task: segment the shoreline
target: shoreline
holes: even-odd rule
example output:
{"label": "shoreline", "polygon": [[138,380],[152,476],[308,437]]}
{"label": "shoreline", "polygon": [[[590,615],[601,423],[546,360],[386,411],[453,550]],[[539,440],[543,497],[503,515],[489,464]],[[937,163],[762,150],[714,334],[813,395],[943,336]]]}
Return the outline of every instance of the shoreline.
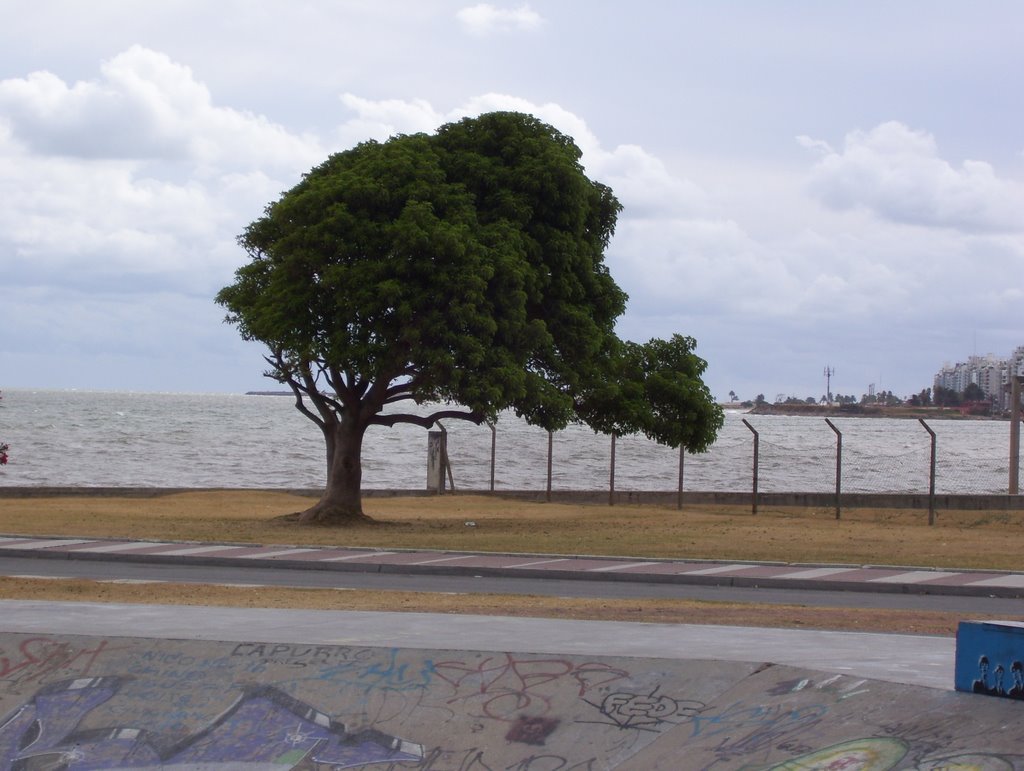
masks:
{"label": "shoreline", "polygon": [[856,405],[831,405],[771,404],[766,403],[748,408],[743,408],[728,404],[721,404],[722,408],[728,411],[754,415],[776,415],[802,417],[818,417],[916,419],[958,420],[959,421],[1009,421],[1010,417],[999,415],[979,415],[967,413],[957,408],[941,407],[888,407]]}

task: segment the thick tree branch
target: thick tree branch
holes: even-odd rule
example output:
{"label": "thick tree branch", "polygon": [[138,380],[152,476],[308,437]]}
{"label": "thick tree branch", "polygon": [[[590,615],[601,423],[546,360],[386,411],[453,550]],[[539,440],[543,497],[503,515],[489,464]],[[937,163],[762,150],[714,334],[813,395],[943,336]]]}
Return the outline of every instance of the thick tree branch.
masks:
{"label": "thick tree branch", "polygon": [[485,414],[476,411],[454,410],[441,410],[425,416],[409,414],[376,415],[370,420],[370,424],[391,427],[399,423],[416,425],[430,429],[438,420],[449,419],[467,420],[479,425],[485,421]]}
{"label": "thick tree branch", "polygon": [[326,424],[323,419],[307,407],[303,398],[306,391],[305,386],[292,377],[280,351],[274,351],[273,356],[265,355],[264,359],[273,369],[273,373],[265,373],[279,382],[288,386],[295,396],[295,406],[298,411],[323,429]]}
{"label": "thick tree branch", "polygon": [[323,421],[323,425],[331,425],[337,420],[337,416],[344,410],[344,404],[330,397],[322,391],[318,384],[319,374],[324,374],[330,386],[329,377],[324,372],[323,365],[318,363],[320,371],[317,375],[313,374],[309,361],[302,361],[298,367],[305,383],[303,390],[315,406]]}

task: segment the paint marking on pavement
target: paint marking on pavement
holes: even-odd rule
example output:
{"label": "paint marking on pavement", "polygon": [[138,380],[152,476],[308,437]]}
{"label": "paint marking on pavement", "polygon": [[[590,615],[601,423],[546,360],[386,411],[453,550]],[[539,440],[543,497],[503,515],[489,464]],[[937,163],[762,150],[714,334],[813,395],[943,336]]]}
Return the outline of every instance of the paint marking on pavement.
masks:
{"label": "paint marking on pavement", "polygon": [[220,551],[225,551],[239,548],[238,546],[222,545],[212,545],[191,547],[174,549],[167,551],[162,551],[157,554],[160,556],[185,556],[201,554]]}
{"label": "paint marking on pavement", "polygon": [[113,584],[156,584],[167,583],[167,581],[150,579],[134,579],[122,578],[120,579],[96,579],[96,583]]}
{"label": "paint marking on pavement", "polygon": [[372,552],[325,558],[319,561],[328,562],[343,561],[367,558],[372,558],[384,556],[389,556],[395,554],[395,552],[384,551],[382,552]]}
{"label": "paint marking on pavement", "polygon": [[815,579],[853,571],[855,568],[844,568],[834,567],[832,568],[813,568],[798,570],[794,572],[774,576],[774,578],[793,579]]}
{"label": "paint marking on pavement", "polygon": [[504,567],[511,568],[520,568],[538,565],[569,561],[568,558],[557,558],[555,559],[548,559],[508,565]]}
{"label": "paint marking on pavement", "polygon": [[45,540],[35,540],[24,543],[16,544],[8,544],[3,547],[7,549],[26,550],[36,550],[45,549],[53,547],[78,545],[81,544],[92,543],[93,539],[47,539]]}
{"label": "paint marking on pavement", "polygon": [[592,568],[587,572],[610,572],[654,565],[659,564],[660,563],[648,562],[636,562],[632,563],[619,564],[598,568]]}
{"label": "paint marking on pavement", "polygon": [[723,565],[723,566],[701,569],[693,571],[687,571],[684,575],[709,575],[753,569],[760,567],[755,565]]}
{"label": "paint marking on pavement", "polygon": [[955,572],[929,571],[911,571],[891,576],[869,579],[870,582],[879,583],[905,583],[914,584],[936,579],[946,578],[959,575]]}
{"label": "paint marking on pavement", "polygon": [[81,552],[104,553],[127,551],[138,549],[165,546],[171,545],[164,542],[137,542],[106,544],[83,548],[75,551]]}
{"label": "paint marking on pavement", "polygon": [[1017,574],[1013,574],[978,580],[970,583],[971,586],[984,586],[1001,587],[1024,588],[1024,575]]}
{"label": "paint marking on pavement", "polygon": [[433,559],[410,563],[412,565],[423,565],[469,559],[473,558],[477,555],[459,555],[457,556],[453,556]]}
{"label": "paint marking on pavement", "polygon": [[255,559],[294,555],[319,551],[318,549],[304,548],[291,548],[281,550],[250,554],[240,555],[240,559]]}

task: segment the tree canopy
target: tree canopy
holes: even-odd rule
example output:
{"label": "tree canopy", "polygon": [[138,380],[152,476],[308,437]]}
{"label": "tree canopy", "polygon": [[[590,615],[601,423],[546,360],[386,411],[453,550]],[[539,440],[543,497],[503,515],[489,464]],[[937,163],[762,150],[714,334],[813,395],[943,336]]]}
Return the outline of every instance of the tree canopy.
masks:
{"label": "tree canopy", "polygon": [[[333,522],[361,516],[359,462],[362,437],[368,426],[407,422],[430,427],[440,417],[458,417],[480,422],[510,408],[531,423],[552,430],[581,419],[598,430],[643,433],[672,445],[705,450],[721,424],[721,414],[700,378],[706,364],[693,353],[694,340],[680,336],[643,345],[621,341],[613,331],[627,298],[611,277],[603,259],[621,207],[609,188],[586,177],[575,142],[532,116],[516,113],[493,113],[443,126],[434,134],[399,135],[385,142],[369,141],[330,157],[269,206],[238,238],[250,260],[216,297],[243,336],[267,345],[268,375],[292,388],[298,408],[323,430],[327,446],[328,482],[323,499],[302,519]],[[404,402],[444,404],[429,415],[403,412],[392,406]]]}

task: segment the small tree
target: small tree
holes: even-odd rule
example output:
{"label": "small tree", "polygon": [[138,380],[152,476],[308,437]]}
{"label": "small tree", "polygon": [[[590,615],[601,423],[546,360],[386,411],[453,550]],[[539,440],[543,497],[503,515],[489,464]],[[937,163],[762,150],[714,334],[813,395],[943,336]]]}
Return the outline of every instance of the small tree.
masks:
{"label": "small tree", "polygon": [[[301,522],[340,523],[364,519],[360,498],[362,441],[368,426],[407,423],[428,427],[444,417],[482,422],[509,408],[532,424],[553,430],[579,419],[602,431],[643,432],[661,441],[699,452],[712,442],[723,417],[701,379],[706,364],[693,353],[693,339],[679,336],[642,345],[620,341],[612,329],[627,300],[603,263],[620,207],[610,189],[585,177],[574,141],[529,115],[493,113],[443,126],[433,135],[397,136],[383,143],[368,142],[328,158],[249,225],[238,240],[251,259],[216,297],[243,336],[267,344],[268,375],[292,389],[298,409],[321,429],[326,442],[327,482],[321,501],[298,516]],[[394,409],[407,402],[443,405],[425,416]]]}
{"label": "small tree", "polygon": [[966,386],[962,394],[962,400],[968,402],[978,402],[986,400],[988,398],[979,384],[971,382]]}

